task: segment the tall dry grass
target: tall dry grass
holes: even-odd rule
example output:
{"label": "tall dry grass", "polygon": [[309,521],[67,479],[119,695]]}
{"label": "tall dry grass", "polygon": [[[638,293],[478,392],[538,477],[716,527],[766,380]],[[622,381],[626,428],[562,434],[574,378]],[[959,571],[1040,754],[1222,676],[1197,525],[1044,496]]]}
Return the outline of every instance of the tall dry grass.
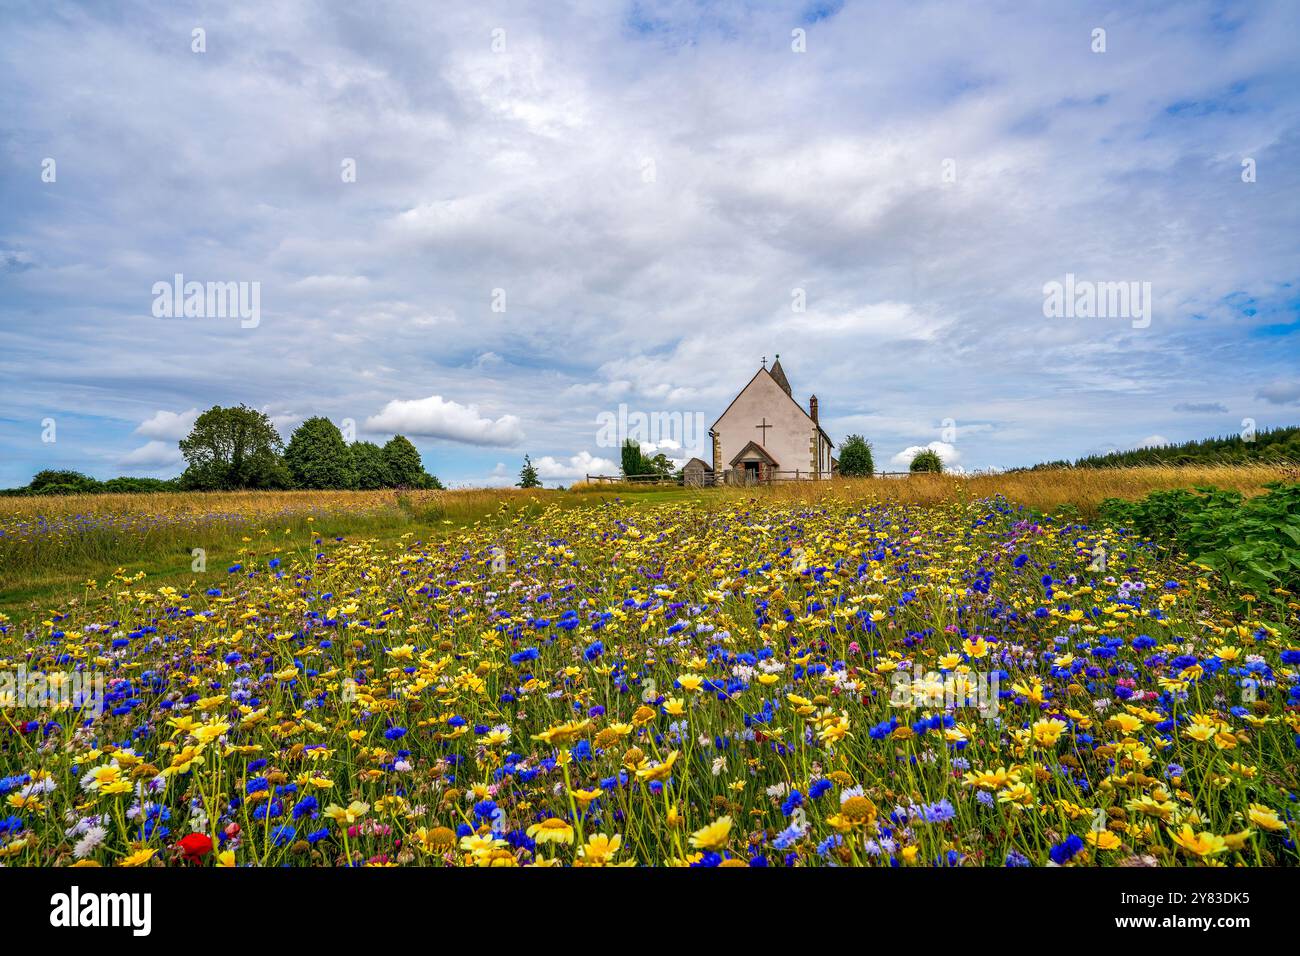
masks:
{"label": "tall dry grass", "polygon": [[789,482],[750,488],[687,489],[668,485],[590,485],[568,491],[506,488],[429,491],[246,491],[0,498],[0,604],[11,589],[73,584],[121,566],[147,564],[176,573],[189,571],[192,549],[204,548],[215,561],[236,554],[245,538],[267,536],[296,541],[309,540],[309,534],[390,536],[414,529],[426,533],[451,525],[537,514],[550,504],[566,508],[596,507],[615,498],[647,506],[658,500],[690,501],[704,508],[750,498],[782,504],[877,501],[932,505],[957,498],[976,499],[1000,494],[1018,504],[1046,513],[1068,504],[1090,519],[1105,498],[1140,498],[1151,491],[1211,485],[1252,495],[1262,492],[1270,481],[1300,479],[1295,467],[1261,465],[1141,466],[1127,469],[1064,469],[971,476],[921,474],[898,478],[843,479],[821,482]]}
{"label": "tall dry grass", "polygon": [[1010,501],[1045,513],[1065,504],[1075,506],[1084,517],[1094,517],[1101,502],[1108,498],[1137,499],[1155,491],[1206,486],[1239,491],[1248,496],[1263,493],[1270,482],[1300,480],[1300,471],[1293,466],[1255,465],[1147,466],[1121,469],[1084,469],[1070,468],[967,476],[922,474],[893,478],[836,479],[829,482],[793,482],[758,488],[725,489],[725,495],[759,495],[786,502],[818,502],[833,498],[850,502],[873,500],[932,505],[961,496],[976,499],[1001,494]]}
{"label": "tall dry grass", "polygon": [[535,489],[472,489],[441,491],[253,491],[13,497],[0,498],[0,599],[6,590],[43,581],[78,581],[97,572],[141,561],[164,561],[178,569],[189,567],[193,549],[201,548],[215,556],[227,554],[248,537],[269,535],[301,538],[311,532],[326,535],[384,534],[411,527],[466,523],[493,516],[504,507],[513,513],[529,508],[537,510],[558,492]]}

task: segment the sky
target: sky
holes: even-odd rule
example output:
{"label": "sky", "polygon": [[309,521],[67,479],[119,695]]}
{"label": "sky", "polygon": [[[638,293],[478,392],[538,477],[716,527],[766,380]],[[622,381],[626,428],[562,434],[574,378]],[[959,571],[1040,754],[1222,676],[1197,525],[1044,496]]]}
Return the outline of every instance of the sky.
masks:
{"label": "sky", "polygon": [[[451,486],[513,484],[527,453],[549,486],[617,470],[617,434],[601,424],[642,415],[667,427],[636,435],[678,460],[708,451],[704,433],[765,360],[780,356],[797,401],[816,393],[829,436],[865,435],[881,469],[903,468],[916,448],[935,447],[952,469],[985,470],[1182,440],[1300,422],[1300,3],[1247,3],[613,2],[464,3],[0,3],[0,488],[24,485],[39,468],[167,477],[184,467],[176,443],[202,409],[243,403],[266,411],[286,439],[298,421],[325,414],[359,440],[407,434],[431,471]],[[166,293],[176,278],[242,291],[246,310],[182,309]],[[1051,286],[1110,289],[1092,305],[1052,306]]]}

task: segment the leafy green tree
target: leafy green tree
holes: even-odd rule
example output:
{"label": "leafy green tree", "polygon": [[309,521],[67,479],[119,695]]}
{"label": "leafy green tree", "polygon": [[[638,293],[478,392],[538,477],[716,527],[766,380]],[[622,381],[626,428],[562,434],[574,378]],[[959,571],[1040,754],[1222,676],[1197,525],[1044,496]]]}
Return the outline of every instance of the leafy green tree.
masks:
{"label": "leafy green tree", "polygon": [[103,490],[101,482],[90,476],[72,470],[53,470],[47,469],[36,472],[26,489],[28,494],[39,495],[57,494],[61,495],[76,494],[91,494]]}
{"label": "leafy green tree", "polygon": [[639,443],[630,438],[625,440],[621,448],[621,469],[624,477],[638,476],[650,473],[650,467],[648,462],[641,451]]}
{"label": "leafy green tree", "polygon": [[339,429],[327,418],[317,416],[305,420],[293,433],[284,454],[284,460],[297,487],[308,489],[339,489],[352,487],[354,478],[349,450]]}
{"label": "leafy green tree", "polygon": [[943,473],[942,461],[938,454],[932,449],[923,449],[915,454],[911,462],[909,470],[914,473],[928,472],[933,473]]}
{"label": "leafy green tree", "polygon": [[355,488],[363,490],[379,489],[391,486],[384,450],[374,442],[358,441],[349,446],[354,484]]}
{"label": "leafy green tree", "polygon": [[383,446],[383,451],[389,487],[412,488],[441,487],[437,480],[426,474],[419,451],[410,440],[401,435],[396,435]]}
{"label": "leafy green tree", "polygon": [[530,456],[526,454],[524,463],[520,473],[520,479],[518,485],[521,488],[533,488],[541,486],[541,481],[535,467],[531,462]]}
{"label": "leafy green tree", "polygon": [[179,482],[175,479],[161,479],[145,477],[114,477],[103,482],[102,487],[103,492],[122,493],[146,493],[167,492],[179,490]]}
{"label": "leafy green tree", "polygon": [[291,478],[281,458],[282,440],[266,414],[241,404],[235,407],[213,406],[197,418],[189,435],[179,442],[179,447],[188,464],[180,480],[185,489],[207,490],[254,488],[281,488],[290,486]]}
{"label": "leafy green tree", "polygon": [[839,473],[846,477],[868,477],[874,474],[874,463],[871,445],[861,436],[855,434],[847,436],[842,445],[838,461]]}
{"label": "leafy green tree", "polygon": [[650,458],[642,457],[642,464],[646,469],[645,474],[654,475],[664,479],[674,477],[676,470],[672,462],[665,453],[661,452]]}

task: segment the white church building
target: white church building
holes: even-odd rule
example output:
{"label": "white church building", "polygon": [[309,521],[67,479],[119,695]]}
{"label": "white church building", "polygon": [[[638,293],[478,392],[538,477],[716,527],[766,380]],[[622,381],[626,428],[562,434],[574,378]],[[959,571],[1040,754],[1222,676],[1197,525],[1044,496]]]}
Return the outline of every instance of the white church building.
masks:
{"label": "white church building", "polygon": [[[809,398],[807,410],[793,398],[790,384],[782,368],[778,354],[770,370],[764,357],[762,366],[708,431],[712,441],[712,479],[718,483],[747,484],[779,480],[829,479],[835,473],[838,462],[832,455],[834,444],[819,422],[818,398],[814,395]],[[704,471],[704,463],[697,461],[697,470]]]}

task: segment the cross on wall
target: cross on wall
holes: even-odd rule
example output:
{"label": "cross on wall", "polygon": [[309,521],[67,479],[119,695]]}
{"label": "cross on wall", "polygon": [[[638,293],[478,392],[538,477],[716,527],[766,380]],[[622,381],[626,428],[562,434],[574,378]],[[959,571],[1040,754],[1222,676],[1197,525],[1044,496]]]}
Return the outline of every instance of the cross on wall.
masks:
{"label": "cross on wall", "polygon": [[760,442],[762,446],[766,447],[766,430],[774,426],[766,422],[765,415],[762,421],[762,423],[754,426],[757,429],[762,430],[762,436]]}

